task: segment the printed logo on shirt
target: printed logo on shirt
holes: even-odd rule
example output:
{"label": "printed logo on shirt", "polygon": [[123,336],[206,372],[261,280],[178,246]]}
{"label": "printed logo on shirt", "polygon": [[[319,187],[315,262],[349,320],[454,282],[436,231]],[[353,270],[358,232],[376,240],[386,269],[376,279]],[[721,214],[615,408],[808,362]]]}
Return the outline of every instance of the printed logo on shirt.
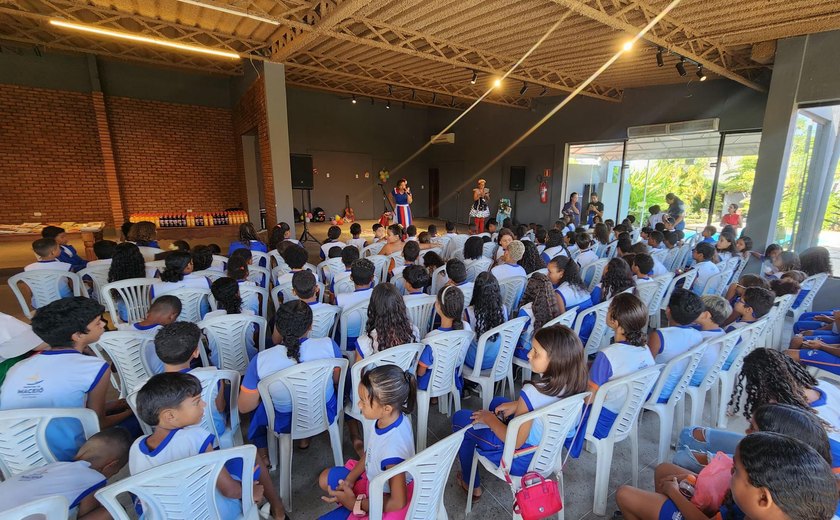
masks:
{"label": "printed logo on shirt", "polygon": [[27,482],[36,481],[41,479],[45,476],[47,472],[47,468],[42,468],[42,469],[34,471],[30,473],[22,475],[18,477],[20,481]]}
{"label": "printed logo on shirt", "polygon": [[17,390],[17,394],[25,398],[28,396],[33,396],[44,393],[43,381],[45,381],[37,375],[27,378],[31,381],[25,384],[24,387]]}

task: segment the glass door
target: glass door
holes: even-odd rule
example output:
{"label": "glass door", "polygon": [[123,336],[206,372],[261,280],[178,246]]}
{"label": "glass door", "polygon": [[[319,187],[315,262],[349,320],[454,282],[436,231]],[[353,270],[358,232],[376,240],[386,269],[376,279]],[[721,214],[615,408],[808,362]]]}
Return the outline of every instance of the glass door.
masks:
{"label": "glass door", "polygon": [[720,229],[728,224],[734,226],[738,232],[746,227],[748,218],[750,203],[750,198],[753,187],[759,147],[761,136],[761,132],[746,132],[744,133],[729,133],[722,136],[723,142],[718,182],[715,190],[710,223]]}

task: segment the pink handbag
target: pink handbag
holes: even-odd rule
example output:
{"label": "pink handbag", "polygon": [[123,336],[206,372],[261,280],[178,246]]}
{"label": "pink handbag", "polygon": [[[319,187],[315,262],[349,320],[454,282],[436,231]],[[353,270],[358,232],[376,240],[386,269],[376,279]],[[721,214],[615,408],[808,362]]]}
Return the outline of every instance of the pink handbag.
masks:
{"label": "pink handbag", "polygon": [[[546,479],[536,472],[529,472],[521,477],[521,489],[515,493],[513,511],[525,520],[538,520],[552,516],[562,510],[563,506],[558,484],[554,479]],[[511,484],[507,471],[505,471],[506,480]]]}

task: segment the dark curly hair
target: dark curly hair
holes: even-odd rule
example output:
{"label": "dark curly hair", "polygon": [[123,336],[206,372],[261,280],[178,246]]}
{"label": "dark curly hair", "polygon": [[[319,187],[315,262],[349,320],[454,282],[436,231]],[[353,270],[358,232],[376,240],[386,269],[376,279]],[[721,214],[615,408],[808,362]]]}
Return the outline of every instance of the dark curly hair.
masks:
{"label": "dark curly hair", "polygon": [[403,298],[394,284],[386,282],[377,285],[372,291],[367,313],[367,321],[365,331],[369,336],[375,329],[377,333],[377,341],[376,350],[381,351],[396,346],[413,342],[420,338],[414,338],[412,327]]}
{"label": "dark curly hair", "polygon": [[108,283],[134,278],[144,278],[146,275],[144,258],[137,245],[129,242],[124,242],[116,246],[109,270],[108,275]]}
{"label": "dark curly hair", "polygon": [[627,293],[623,293],[615,296],[609,306],[608,314],[623,330],[627,342],[633,345],[641,347],[645,347],[647,343],[647,335],[644,331],[648,321],[648,311],[645,305],[637,296]]}
{"label": "dark curly hair", "polygon": [[548,277],[541,273],[535,273],[528,281],[523,295],[521,299],[521,307],[531,302],[534,319],[534,323],[533,330],[538,330],[546,323],[558,316],[560,312],[554,289]]}
{"label": "dark curly hair", "polygon": [[490,272],[482,272],[475,278],[473,295],[471,303],[472,304],[476,322],[473,327],[478,337],[485,332],[502,324],[504,319],[501,293],[497,278]]}
{"label": "dark curly hair", "polygon": [[559,255],[550,260],[549,265],[554,265],[558,271],[563,270],[563,275],[558,285],[562,285],[564,282],[568,282],[572,286],[584,291],[588,292],[588,288],[581,278],[581,273],[580,268],[577,263],[568,256]]}
{"label": "dark curly hair", "polygon": [[286,348],[288,358],[289,357],[300,363],[300,349],[301,339],[305,337],[312,325],[313,319],[313,314],[310,306],[301,300],[294,300],[283,304],[277,309],[275,324],[275,329],[282,338],[282,343]]}
{"label": "dark curly hair", "polygon": [[211,291],[219,309],[225,310],[229,314],[237,314],[241,313],[242,301],[239,291],[239,284],[233,278],[225,277],[221,277],[214,281],[211,286]]}
{"label": "dark curly hair", "polygon": [[464,244],[463,251],[465,260],[473,260],[481,258],[483,254],[483,245],[484,243],[481,237],[475,236],[470,236]]}
{"label": "dark curly hair", "polygon": [[207,245],[196,245],[192,250],[193,267],[195,271],[202,271],[210,268],[213,261],[213,252]]}
{"label": "dark curly hair", "polygon": [[540,254],[535,244],[531,241],[525,240],[527,241],[523,241],[524,249],[523,257],[519,260],[518,264],[524,268],[527,274],[530,274],[535,271],[545,268],[545,263]]}
{"label": "dark curly hair", "polygon": [[635,288],[635,282],[629,265],[623,258],[611,258],[607,264],[600,283],[602,292],[601,295],[601,301],[605,301],[630,288]]}
{"label": "dark curly hair", "polygon": [[818,382],[804,367],[782,352],[772,349],[758,348],[746,356],[732,395],[728,404],[734,414],[740,411],[742,394],[747,393],[743,408],[743,415],[748,420],[752,417],[753,411],[760,405],[771,403],[788,404],[813,411],[804,394],[805,390],[816,386]]}
{"label": "dark curly hair", "polygon": [[184,279],[184,271],[192,261],[192,255],[186,252],[174,251],[169,254],[165,260],[165,267],[160,276],[161,280],[165,282],[178,282]]}
{"label": "dark curly hair", "polygon": [[801,270],[805,272],[808,276],[811,276],[822,273],[832,274],[832,266],[829,252],[825,247],[819,246],[806,249],[799,255],[800,260]]}

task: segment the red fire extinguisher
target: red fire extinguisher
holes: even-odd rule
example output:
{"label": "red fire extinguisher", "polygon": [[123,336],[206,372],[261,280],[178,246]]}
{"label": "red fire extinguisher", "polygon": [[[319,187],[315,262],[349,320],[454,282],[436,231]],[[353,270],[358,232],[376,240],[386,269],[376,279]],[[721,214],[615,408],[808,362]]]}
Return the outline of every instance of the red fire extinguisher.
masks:
{"label": "red fire extinguisher", "polygon": [[543,181],[541,181],[539,186],[540,202],[543,203],[547,203],[548,201],[548,187],[547,183],[544,179]]}

